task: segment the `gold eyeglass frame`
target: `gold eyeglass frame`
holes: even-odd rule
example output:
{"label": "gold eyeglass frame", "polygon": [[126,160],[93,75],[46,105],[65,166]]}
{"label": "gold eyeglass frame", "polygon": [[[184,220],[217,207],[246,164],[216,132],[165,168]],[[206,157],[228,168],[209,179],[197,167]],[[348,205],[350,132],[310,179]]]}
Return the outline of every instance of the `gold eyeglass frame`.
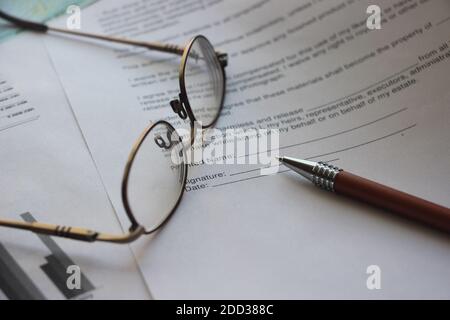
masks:
{"label": "gold eyeglass frame", "polygon": [[[138,222],[132,211],[127,195],[129,175],[135,158],[142,144],[151,131],[157,126],[162,124],[167,126],[171,130],[176,131],[170,123],[164,120],[159,120],[146,128],[133,145],[125,166],[121,187],[122,200],[126,214],[131,223],[128,233],[117,235],[90,230],[85,228],[65,226],[36,222],[29,222],[6,219],[0,219],[0,226],[30,231],[36,233],[88,242],[96,241],[122,244],[132,242],[144,234],[149,234],[156,231],[166,224],[177,208],[183,196],[187,178],[188,166],[185,152],[183,152],[184,162],[184,171],[182,179],[182,186],[177,200],[171,209],[160,223],[155,228],[148,230]],[[178,98],[169,102],[173,111],[183,119],[189,118],[191,130],[191,146],[195,135],[195,125],[196,119],[189,102],[185,86],[185,72],[188,57],[193,44],[200,38],[206,40],[211,47],[213,47],[207,38],[201,35],[194,36],[184,48],[176,45],[153,42],[138,41],[70,30],[53,27],[43,24],[21,19],[10,15],[0,10],[0,18],[8,21],[17,27],[27,30],[41,33],[54,32],[124,44],[142,47],[152,50],[174,54],[182,56],[179,71],[179,80],[180,92]],[[214,125],[217,121],[223,108],[225,93],[226,81],[225,68],[228,62],[228,54],[215,51],[217,60],[221,67],[223,78],[222,96],[220,102],[220,106],[214,119],[206,126],[202,125],[201,129],[205,129]],[[183,143],[179,136],[179,143]]]}

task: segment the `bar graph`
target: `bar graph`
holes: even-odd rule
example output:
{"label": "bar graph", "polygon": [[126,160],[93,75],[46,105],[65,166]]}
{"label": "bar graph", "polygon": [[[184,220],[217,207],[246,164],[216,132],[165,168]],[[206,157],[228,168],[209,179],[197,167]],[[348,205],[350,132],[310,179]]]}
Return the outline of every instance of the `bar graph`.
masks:
{"label": "bar graph", "polygon": [[42,300],[46,299],[45,297],[11,255],[4,246],[0,242],[0,288],[7,298],[13,300]]}
{"label": "bar graph", "polygon": [[[51,237],[43,235],[37,235],[44,244],[49,250],[51,254],[45,257],[48,262],[40,267],[47,276],[67,299],[70,299],[93,290],[96,288],[94,286],[90,281],[82,272],[81,274],[81,285],[79,289],[70,289],[67,285],[67,280],[68,276],[67,272],[67,268],[76,264],[57,244]],[[30,213],[23,213],[21,216],[24,221],[29,222],[34,222],[36,221]]]}
{"label": "bar graph", "polygon": [[[96,288],[83,272],[80,273],[80,284],[79,288],[69,288],[67,281],[70,275],[67,272],[69,267],[77,265],[50,236],[36,234],[41,241],[49,251],[49,255],[45,256],[46,263],[35,266],[43,271],[42,279],[31,279],[29,276],[3,244],[0,243],[0,296],[2,299],[6,298],[12,300],[44,300],[48,298],[41,291],[35,283],[39,281],[50,281],[66,299],[72,299],[92,291]],[[20,216],[27,222],[33,222],[37,220],[29,213],[25,213]]]}

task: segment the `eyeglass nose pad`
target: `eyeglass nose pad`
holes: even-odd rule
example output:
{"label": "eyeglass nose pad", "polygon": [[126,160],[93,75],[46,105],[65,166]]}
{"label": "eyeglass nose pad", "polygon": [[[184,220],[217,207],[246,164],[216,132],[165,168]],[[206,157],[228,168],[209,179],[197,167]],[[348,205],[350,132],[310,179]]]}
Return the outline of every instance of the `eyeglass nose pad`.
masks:
{"label": "eyeglass nose pad", "polygon": [[167,150],[171,148],[173,144],[173,142],[171,139],[169,131],[167,134],[167,143],[161,135],[157,134],[154,139],[155,143],[162,149],[166,149]]}
{"label": "eyeglass nose pad", "polygon": [[180,118],[184,120],[185,119],[187,118],[187,114],[182,104],[179,99],[175,99],[169,102],[171,106],[173,111],[180,116]]}

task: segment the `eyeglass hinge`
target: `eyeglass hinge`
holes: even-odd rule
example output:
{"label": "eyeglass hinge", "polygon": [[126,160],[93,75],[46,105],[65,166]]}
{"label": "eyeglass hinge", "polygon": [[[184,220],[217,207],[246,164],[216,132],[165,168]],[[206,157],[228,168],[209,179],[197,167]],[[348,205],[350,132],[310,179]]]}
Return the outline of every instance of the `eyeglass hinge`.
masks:
{"label": "eyeglass hinge", "polygon": [[227,53],[217,52],[217,57],[220,63],[223,68],[227,67],[228,63],[228,55]]}
{"label": "eyeglass hinge", "polygon": [[175,99],[169,102],[171,106],[173,111],[181,117],[179,118],[185,119],[187,118],[187,114],[182,104],[179,99]]}

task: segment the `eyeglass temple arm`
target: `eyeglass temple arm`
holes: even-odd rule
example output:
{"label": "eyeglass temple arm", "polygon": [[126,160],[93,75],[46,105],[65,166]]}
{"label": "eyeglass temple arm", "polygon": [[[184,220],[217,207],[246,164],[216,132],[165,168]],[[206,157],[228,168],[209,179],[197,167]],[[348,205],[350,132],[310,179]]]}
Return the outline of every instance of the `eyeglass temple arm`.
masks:
{"label": "eyeglass temple arm", "polygon": [[[180,55],[183,55],[184,48],[176,45],[142,41],[131,40],[123,38],[113,37],[102,35],[81,32],[53,27],[40,23],[38,23],[22,19],[12,16],[0,10],[0,17],[8,21],[21,28],[32,31],[44,33],[50,31],[84,37],[119,43],[124,44],[144,47],[150,50],[154,50],[169,53]],[[227,54],[225,53],[217,52],[217,56],[224,68],[227,64]]]}
{"label": "eyeglass temple arm", "polygon": [[145,233],[145,229],[141,226],[131,229],[129,233],[122,235],[116,235],[108,234],[77,227],[68,227],[43,223],[37,222],[31,222],[17,221],[6,219],[0,219],[0,226],[8,227],[30,231],[41,234],[66,238],[88,242],[100,241],[100,242],[123,243],[128,243],[135,240]]}
{"label": "eyeglass temple arm", "polygon": [[183,54],[184,48],[180,47],[176,45],[156,43],[157,42],[145,42],[126,39],[107,36],[81,32],[53,27],[51,27],[45,24],[30,21],[18,18],[8,14],[3,11],[0,11],[0,17],[8,21],[21,28],[32,31],[44,33],[50,31],[91,38],[107,41],[138,46],[144,47],[151,50],[154,50],[181,55]]}

